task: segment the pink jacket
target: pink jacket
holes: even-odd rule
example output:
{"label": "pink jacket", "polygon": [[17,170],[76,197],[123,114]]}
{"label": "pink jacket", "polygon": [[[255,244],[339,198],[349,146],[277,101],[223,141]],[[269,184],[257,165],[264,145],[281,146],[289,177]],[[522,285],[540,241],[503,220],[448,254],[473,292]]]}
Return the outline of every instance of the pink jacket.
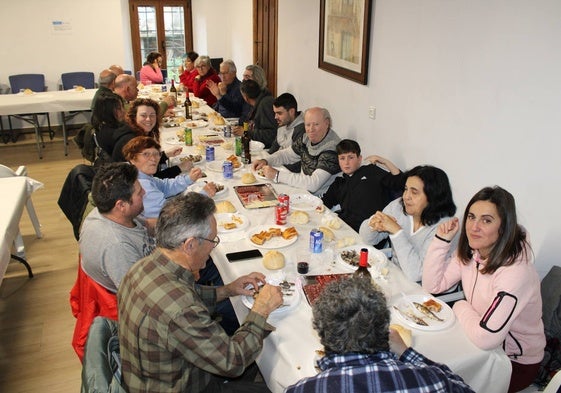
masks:
{"label": "pink jacket", "polygon": [[480,274],[486,261],[477,261],[480,255],[476,252],[468,265],[462,264],[455,252],[448,262],[445,257],[450,247],[449,243],[435,238],[429,247],[424,262],[422,282],[423,288],[431,293],[440,293],[461,280],[466,299],[456,302],[453,307],[454,312],[465,332],[472,342],[481,349],[492,349],[501,345],[511,360],[523,364],[538,364],[544,356],[545,339],[544,326],[541,318],[542,312],[542,302],[540,290],[540,280],[533,263],[531,250],[527,250],[528,261],[523,255],[512,265],[499,268],[492,274]]}
{"label": "pink jacket", "polygon": [[147,64],[142,67],[140,71],[140,82],[144,84],[163,84],[163,75],[161,69],[155,70],[151,65]]}

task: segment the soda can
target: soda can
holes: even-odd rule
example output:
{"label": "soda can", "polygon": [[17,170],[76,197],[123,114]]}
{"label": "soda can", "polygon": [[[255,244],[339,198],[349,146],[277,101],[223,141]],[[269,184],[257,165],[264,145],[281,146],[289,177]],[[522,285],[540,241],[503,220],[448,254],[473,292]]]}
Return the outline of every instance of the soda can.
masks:
{"label": "soda can", "polygon": [[288,215],[290,211],[289,200],[289,195],[283,193],[278,195],[278,200],[280,204],[285,206],[286,208],[287,213]]}
{"label": "soda can", "polygon": [[233,164],[231,161],[227,160],[223,162],[223,167],[222,165],[223,171],[223,175],[224,179],[232,179],[233,177]]}
{"label": "soda can", "polygon": [[288,213],[286,208],[284,205],[280,204],[275,207],[275,221],[277,225],[286,225],[287,221],[287,217]]}
{"label": "soda can", "polygon": [[193,144],[192,129],[186,127],[184,130],[184,141],[186,146],[192,146]]}
{"label": "soda can", "polygon": [[205,152],[206,154],[206,160],[207,162],[214,161],[215,157],[215,150],[214,146],[206,146]]}
{"label": "soda can", "polygon": [[310,252],[318,254],[318,253],[322,253],[323,249],[323,232],[316,228],[315,228],[311,230],[310,235],[310,240],[309,244]]}
{"label": "soda can", "polygon": [[235,138],[235,155],[237,156],[241,156],[242,154],[242,144],[241,137],[237,136]]}
{"label": "soda can", "polygon": [[161,91],[163,92],[167,92],[167,85],[163,84],[161,87]]}
{"label": "soda can", "polygon": [[232,130],[230,125],[229,124],[225,126],[223,130],[223,134],[225,138],[230,138],[232,135]]}

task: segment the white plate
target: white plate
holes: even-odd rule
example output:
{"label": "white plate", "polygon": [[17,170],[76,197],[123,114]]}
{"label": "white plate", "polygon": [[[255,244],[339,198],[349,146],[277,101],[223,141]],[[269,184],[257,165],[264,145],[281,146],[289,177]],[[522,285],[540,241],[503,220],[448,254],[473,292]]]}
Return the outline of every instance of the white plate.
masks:
{"label": "white plate", "polygon": [[260,170],[258,170],[253,172],[255,177],[259,179],[264,180],[270,181],[270,179],[269,179],[263,175],[259,174]]}
{"label": "white plate", "polygon": [[[411,312],[416,316],[421,318],[429,325],[427,326],[420,325],[402,315],[396,309],[392,307],[391,310],[396,319],[410,327],[420,330],[429,331],[433,331],[445,329],[453,324],[455,317],[453,310],[445,303],[434,297],[429,295],[410,295],[396,301],[393,305]],[[431,319],[415,308],[412,302],[422,303],[432,298],[437,301],[442,307],[441,311],[434,314],[443,320],[442,322]]]}
{"label": "white plate", "polygon": [[316,196],[309,194],[295,194],[290,196],[290,209],[308,211],[312,211],[319,207],[323,205],[322,200]]}
{"label": "white plate", "polygon": [[[223,172],[223,162],[226,160],[213,160],[215,161],[207,162],[206,166],[208,170],[221,173]],[[236,172],[243,168],[243,164],[242,164],[237,168],[233,168],[233,171]]]}
{"label": "white plate", "polygon": [[[290,239],[285,239],[280,236],[276,236],[266,241],[263,245],[259,245],[254,243],[250,240],[251,244],[259,248],[270,249],[276,249],[286,247],[296,242],[298,238],[298,234]],[[283,231],[291,226],[267,225],[262,225],[252,228],[248,234],[248,240],[255,234],[265,231],[269,230],[269,228],[279,228]]]}
{"label": "white plate", "polygon": [[[217,224],[218,233],[229,233],[245,229],[249,226],[249,219],[245,216],[241,214],[237,213],[220,213],[215,215]],[[232,229],[225,229],[224,224],[228,223],[232,223],[232,222],[236,223],[237,227]]]}
{"label": "white plate", "polygon": [[[300,290],[297,283],[295,281],[294,291],[290,292],[293,294],[290,296],[283,296],[283,305],[271,312],[270,316],[281,315],[291,311],[299,305],[301,298]],[[251,309],[253,306],[254,300],[252,296],[242,296],[242,302],[247,308]],[[271,279],[266,279],[267,283],[273,285],[277,285],[283,280]]]}
{"label": "white plate", "polygon": [[[188,187],[187,190],[189,192],[197,192],[197,193],[201,192],[206,183],[211,181],[202,179],[198,179],[195,183]],[[228,186],[227,186],[222,183],[218,182],[214,182],[215,184],[219,184],[225,187],[223,189],[215,194],[214,198],[218,197],[226,193],[228,189]]]}
{"label": "white plate", "polygon": [[263,150],[265,146],[262,142],[251,140],[250,143],[250,152],[259,152]]}
{"label": "white plate", "polygon": [[189,120],[181,124],[184,126],[192,129],[203,128],[208,126],[208,122],[204,120]]}
{"label": "white plate", "polygon": [[373,247],[365,245],[353,245],[351,246],[345,247],[337,251],[337,255],[336,259],[342,264],[349,268],[356,270],[358,266],[358,263],[356,266],[346,261],[341,257],[341,253],[345,251],[355,251],[359,256],[361,248],[368,248],[368,263],[370,264],[369,271],[379,273],[382,267],[385,267],[387,263],[387,259],[385,255],[379,250]]}
{"label": "white plate", "polygon": [[[201,157],[202,158],[198,161],[192,163],[195,165],[198,165],[203,164],[206,160],[205,155],[195,154],[193,155],[200,155]],[[179,159],[180,161],[182,157],[186,157],[190,155],[188,154],[181,154],[177,156],[178,161]]]}
{"label": "white plate", "polygon": [[176,136],[172,136],[174,137],[169,137],[164,140],[165,143],[171,145],[184,145],[185,143],[184,141],[178,140],[180,139]]}

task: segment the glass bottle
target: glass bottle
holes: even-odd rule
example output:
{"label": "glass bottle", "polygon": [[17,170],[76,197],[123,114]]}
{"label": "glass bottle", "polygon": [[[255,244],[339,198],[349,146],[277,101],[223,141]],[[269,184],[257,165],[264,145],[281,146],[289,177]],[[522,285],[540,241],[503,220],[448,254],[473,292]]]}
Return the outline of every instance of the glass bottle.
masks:
{"label": "glass bottle", "polygon": [[191,120],[192,118],[192,104],[189,95],[189,90],[186,86],[185,89],[185,93],[186,95],[184,103],[185,111],[185,117],[187,120]]}
{"label": "glass bottle", "polygon": [[174,83],[174,79],[172,79],[171,82],[171,86],[169,90],[169,93],[177,100],[178,93]]}
{"label": "glass bottle", "polygon": [[250,164],[251,162],[250,143],[251,139],[249,131],[249,124],[248,122],[244,122],[243,127],[243,134],[242,139],[243,153],[242,151],[243,156],[244,164]]}
{"label": "glass bottle", "polygon": [[353,277],[358,278],[364,278],[370,280],[371,280],[371,274],[369,270],[368,269],[368,249],[363,247],[360,251],[359,265],[357,269],[353,274]]}

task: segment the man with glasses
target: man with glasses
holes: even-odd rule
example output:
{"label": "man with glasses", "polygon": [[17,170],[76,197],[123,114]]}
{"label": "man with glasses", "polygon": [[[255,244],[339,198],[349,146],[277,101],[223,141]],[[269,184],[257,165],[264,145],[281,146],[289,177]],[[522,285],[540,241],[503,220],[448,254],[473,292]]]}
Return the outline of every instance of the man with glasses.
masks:
{"label": "man with glasses", "polygon": [[[212,198],[196,193],[188,193],[169,200],[161,211],[156,228],[156,249],[152,254],[138,262],[131,268],[123,280],[118,292],[119,312],[119,334],[123,379],[126,390],[131,393],[152,391],[211,392],[268,392],[266,385],[242,378],[225,382],[229,378],[240,377],[261,351],[263,340],[273,328],[265,321],[270,313],[282,304],[282,294],[280,288],[266,284],[264,275],[255,272],[241,277],[226,285],[217,287],[200,286],[195,284],[200,270],[204,268],[210,253],[219,242],[214,214],[216,208]],[[260,288],[250,312],[238,330],[230,338],[212,317],[212,312],[217,302],[238,295],[254,295],[254,291],[247,287]]]}
{"label": "man with glasses", "polygon": [[212,67],[209,56],[199,56],[195,62],[195,66],[199,74],[195,78],[193,86],[194,87],[193,92],[195,96],[206,101],[208,105],[212,107],[216,103],[217,99],[210,90],[208,85],[209,81],[216,83],[222,82],[216,71]]}
{"label": "man with glasses", "polygon": [[216,83],[210,79],[207,83],[207,86],[217,100],[213,108],[225,118],[240,118],[244,112],[248,114],[251,108],[245,101],[242,96],[240,89],[241,81],[236,77],[237,70],[235,64],[232,60],[225,60],[220,65],[220,75],[222,82]]}

